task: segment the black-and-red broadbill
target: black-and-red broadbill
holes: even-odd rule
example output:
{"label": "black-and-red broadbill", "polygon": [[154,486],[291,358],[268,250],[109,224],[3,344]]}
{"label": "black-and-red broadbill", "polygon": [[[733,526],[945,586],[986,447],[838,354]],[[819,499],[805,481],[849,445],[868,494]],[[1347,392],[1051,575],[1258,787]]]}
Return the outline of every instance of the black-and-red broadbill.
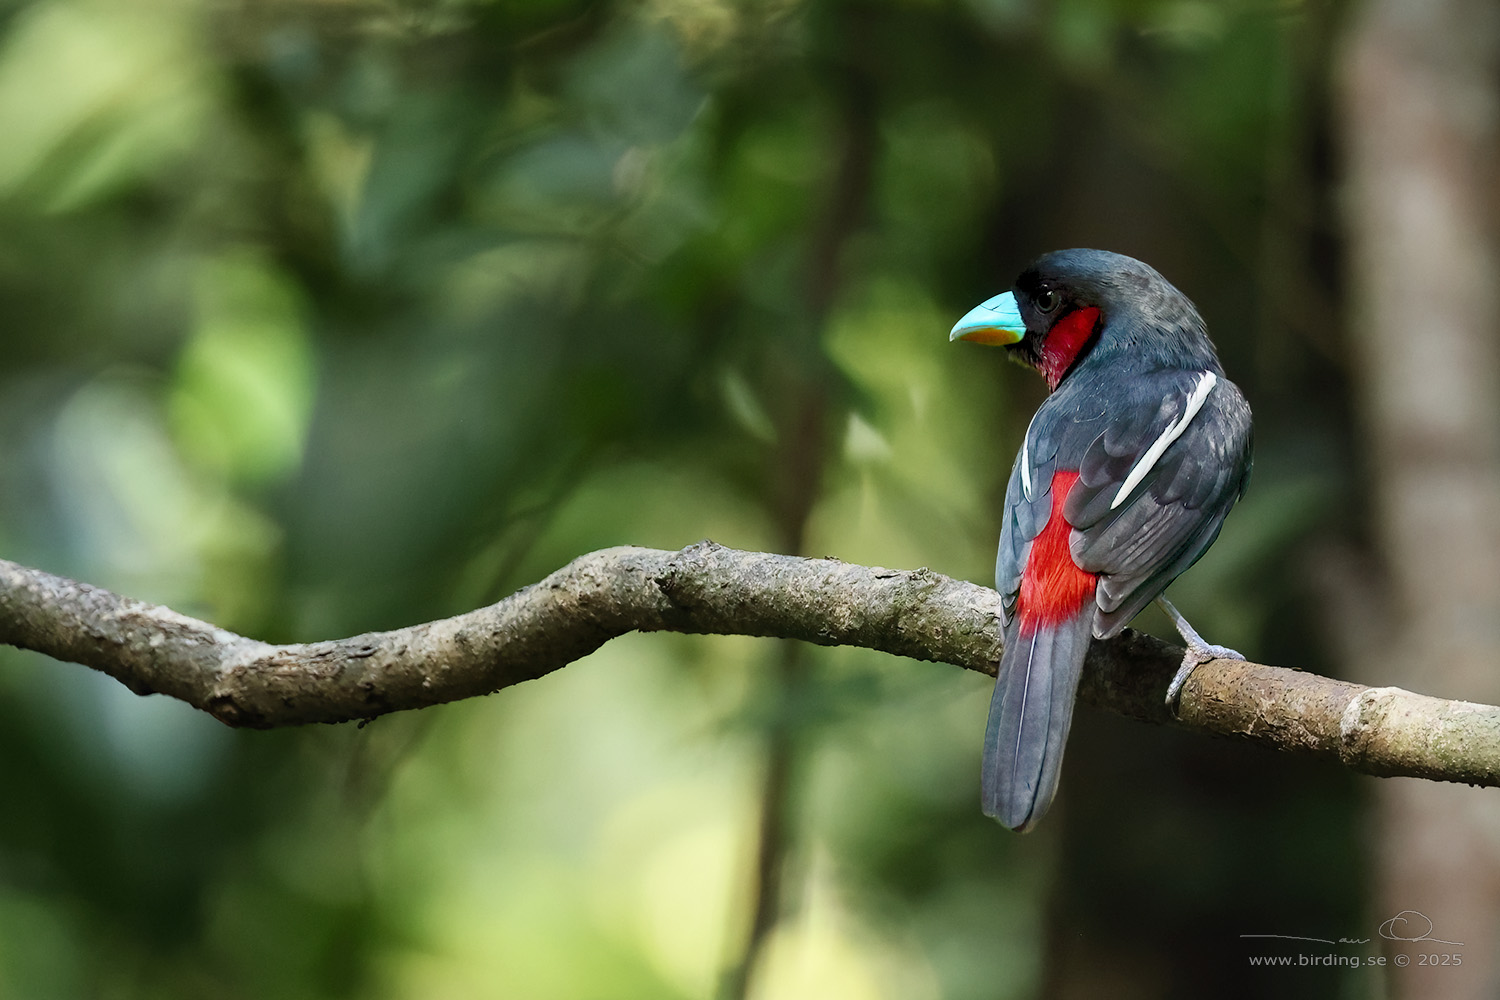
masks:
{"label": "black-and-red broadbill", "polygon": [[997,589],[1002,596],[1004,647],[985,737],[982,800],[985,813],[1018,831],[1038,823],[1054,797],[1082,667],[1091,638],[1113,636],[1150,602],[1158,599],[1188,643],[1188,653],[1167,694],[1171,704],[1193,667],[1217,656],[1239,657],[1234,651],[1206,644],[1161,596],[1168,584],[1196,561],[1216,538],[1225,517],[1246,487],[1251,468],[1251,411],[1241,392],[1226,376],[1195,305],[1149,265],[1116,253],[1078,249],[1046,254],[1026,269],[1008,291],[969,311],[954,328],[949,339],[999,345],[1043,374],[1052,391],[1030,422],[1008,482],[996,569]]}

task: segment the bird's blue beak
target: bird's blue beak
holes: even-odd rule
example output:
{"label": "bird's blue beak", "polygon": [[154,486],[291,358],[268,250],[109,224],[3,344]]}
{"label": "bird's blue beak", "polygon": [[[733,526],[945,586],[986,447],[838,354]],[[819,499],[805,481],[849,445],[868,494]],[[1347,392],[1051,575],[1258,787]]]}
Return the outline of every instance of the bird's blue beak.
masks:
{"label": "bird's blue beak", "polygon": [[981,303],[963,316],[953,328],[950,334],[950,341],[963,340],[987,345],[1000,346],[1015,344],[1024,338],[1026,329],[1014,296],[1011,292],[1005,292]]}

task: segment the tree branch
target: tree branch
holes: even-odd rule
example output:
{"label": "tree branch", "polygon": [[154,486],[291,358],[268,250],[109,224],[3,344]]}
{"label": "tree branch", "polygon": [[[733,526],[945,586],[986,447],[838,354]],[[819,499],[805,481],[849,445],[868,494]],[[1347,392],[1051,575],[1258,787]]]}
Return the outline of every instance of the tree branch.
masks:
{"label": "tree branch", "polygon": [[[1000,655],[997,593],[923,569],[904,571],[730,549],[703,541],[678,552],[622,547],[593,552],[494,605],[439,621],[334,641],[276,646],[245,638],[177,612],[0,560],[0,642],[94,667],[140,694],[161,693],[180,699],[232,726],[261,728],[362,719],[486,694],[554,671],[630,630],[785,637],[826,645],[855,645],[993,674]],[[1112,640],[1092,644],[1080,699],[1126,716],[1333,759],[1364,773],[1500,786],[1500,708],[1338,681],[1289,669],[1239,661],[1215,660],[1193,673],[1174,718],[1161,699],[1183,651],[1152,637],[1129,630]]]}

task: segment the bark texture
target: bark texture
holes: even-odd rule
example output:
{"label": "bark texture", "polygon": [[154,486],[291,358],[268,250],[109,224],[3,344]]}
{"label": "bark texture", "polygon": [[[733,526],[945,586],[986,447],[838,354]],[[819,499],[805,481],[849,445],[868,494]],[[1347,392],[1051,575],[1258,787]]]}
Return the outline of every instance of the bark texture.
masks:
{"label": "bark texture", "polygon": [[[1000,655],[997,593],[923,569],[904,571],[726,548],[706,541],[676,552],[629,547],[595,551],[496,604],[448,619],[333,641],[278,646],[251,640],[179,613],[0,560],[0,641],[105,671],[138,694],[169,694],[233,726],[260,728],[356,720],[487,694],[558,669],[628,631],[653,631],[781,637],[825,645],[854,645],[993,674]],[[1247,740],[1274,749],[1329,758],[1364,773],[1500,786],[1500,707],[1432,698],[1390,687],[1372,688],[1280,667],[1230,660],[1213,660],[1192,674],[1175,715],[1161,700],[1183,650],[1129,629],[1113,640],[1092,644],[1080,699],[1134,719]]]}

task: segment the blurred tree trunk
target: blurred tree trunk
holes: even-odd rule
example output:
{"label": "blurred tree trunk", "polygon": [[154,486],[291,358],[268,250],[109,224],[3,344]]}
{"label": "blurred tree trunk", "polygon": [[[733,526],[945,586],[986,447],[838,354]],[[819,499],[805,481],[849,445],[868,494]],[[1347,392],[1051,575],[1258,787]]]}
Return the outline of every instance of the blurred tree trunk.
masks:
{"label": "blurred tree trunk", "polygon": [[[1407,684],[1428,693],[1482,701],[1500,698],[1500,401],[1500,322],[1495,215],[1500,9],[1484,0],[1376,0],[1354,10],[1341,67],[1352,310],[1352,344],[1360,370],[1362,420],[1373,487],[1373,530],[1387,574],[1387,591],[1377,599],[1348,602],[1365,617],[1348,625],[1367,636],[1366,681]],[[1415,909],[1433,920],[1432,937],[1464,942],[1463,948],[1431,944],[1391,946],[1390,954],[1461,951],[1459,968],[1412,965],[1394,971],[1393,995],[1402,998],[1500,996],[1500,798],[1470,788],[1393,778],[1378,789],[1377,918]],[[1397,675],[1397,665],[1420,665],[1421,675]]]}
{"label": "blurred tree trunk", "polygon": [[[810,236],[806,298],[806,342],[793,354],[803,362],[800,370],[788,371],[777,446],[771,457],[769,505],[782,553],[803,554],[811,514],[820,496],[832,432],[841,416],[833,377],[817,347],[841,286],[840,262],[846,243],[864,218],[871,189],[877,142],[877,120],[872,89],[858,70],[839,76],[839,101],[843,129],[833,138],[837,151],[830,192]],[[719,989],[720,1000],[740,1000],[755,993],[755,978],[777,925],[789,916],[798,893],[797,853],[797,790],[808,738],[795,706],[804,700],[811,664],[801,643],[784,642],[776,676],[778,713],[767,734],[748,934],[742,951],[726,973]],[[851,21],[845,33],[859,39],[861,24]]]}

